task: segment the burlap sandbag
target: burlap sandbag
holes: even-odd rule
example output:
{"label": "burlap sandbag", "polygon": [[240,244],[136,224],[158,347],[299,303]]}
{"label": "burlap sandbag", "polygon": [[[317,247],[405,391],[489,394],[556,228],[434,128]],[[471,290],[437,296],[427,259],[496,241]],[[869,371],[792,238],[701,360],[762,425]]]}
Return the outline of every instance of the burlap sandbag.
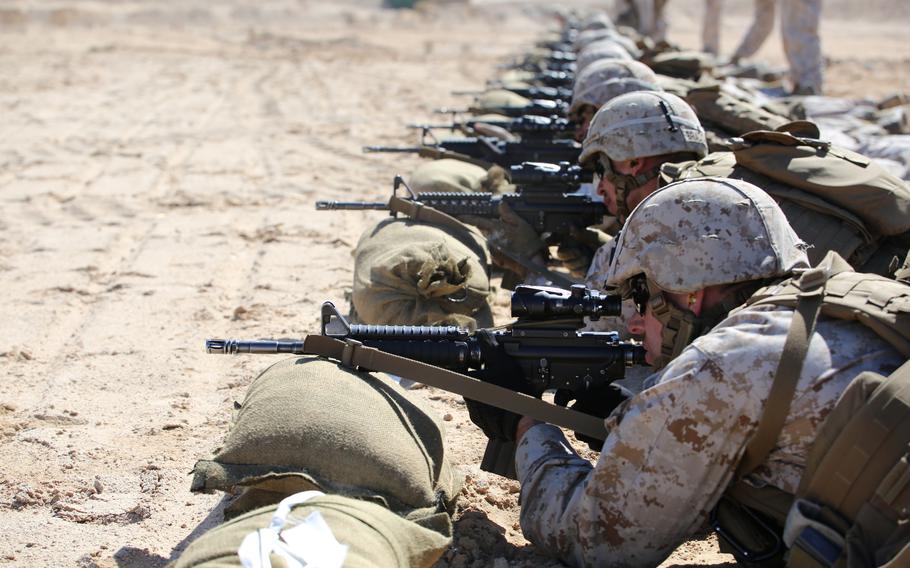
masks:
{"label": "burlap sandbag", "polygon": [[483,192],[500,193],[507,192],[514,187],[509,184],[504,169],[498,166],[494,166],[488,170],[473,164],[458,160],[450,159],[442,159],[424,162],[414,170],[408,180],[410,188],[417,193],[432,192]]}
{"label": "burlap sandbag", "polygon": [[[339,543],[348,546],[344,566],[348,568],[372,568],[377,566],[394,568],[427,567],[432,565],[451,543],[451,524],[447,515],[441,514],[424,520],[419,524],[404,519],[378,505],[334,495],[325,495],[292,507],[285,530],[291,529],[317,510]],[[269,526],[276,508],[272,506],[250,512],[211,530],[192,543],[173,564],[171,568],[225,568],[242,566],[237,553],[246,535]],[[270,557],[273,568],[286,568],[288,563],[274,552]]]}
{"label": "burlap sandbag", "polygon": [[480,95],[476,96],[472,107],[479,109],[489,109],[508,108],[525,107],[530,105],[531,99],[527,98],[505,89],[496,89],[487,91]]}
{"label": "burlap sandbag", "polygon": [[354,252],[355,261],[352,300],[354,310],[361,323],[419,325],[451,323],[472,327],[492,327],[492,314],[489,303],[492,295],[486,263],[489,256],[484,239],[473,231],[456,231],[403,218],[388,218],[367,229],[361,237]]}
{"label": "burlap sandbag", "polygon": [[309,489],[373,500],[413,519],[449,510],[460,490],[461,480],[448,462],[442,425],[392,381],[363,372],[354,372],[334,362],[310,356],[282,360],[261,373],[251,385],[242,404],[237,409],[224,444],[210,460],[201,460],[195,465],[192,492],[228,491],[246,487],[254,489],[257,496],[231,511],[235,513]]}

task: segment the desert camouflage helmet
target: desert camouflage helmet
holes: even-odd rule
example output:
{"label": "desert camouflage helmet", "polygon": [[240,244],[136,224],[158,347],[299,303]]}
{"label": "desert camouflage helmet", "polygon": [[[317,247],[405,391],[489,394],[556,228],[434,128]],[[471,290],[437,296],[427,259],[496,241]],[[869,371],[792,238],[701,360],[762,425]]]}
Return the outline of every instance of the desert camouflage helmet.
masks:
{"label": "desert camouflage helmet", "polygon": [[649,283],[664,291],[675,293],[694,292],[713,285],[728,284],[786,276],[795,269],[809,267],[804,244],[791,228],[783,212],[767,193],[746,181],[723,178],[694,178],[670,184],[646,197],[631,213],[618,237],[613,259],[607,274],[606,283],[627,295],[630,278],[643,274]]}
{"label": "desert camouflage helmet", "polygon": [[632,57],[637,59],[641,55],[641,51],[633,40],[612,29],[595,29],[579,33],[574,42],[574,46],[576,53],[581,52],[586,46],[600,40],[609,39],[620,45],[629,52]]}
{"label": "desert camouflage helmet", "polygon": [[598,65],[595,72],[582,75],[575,83],[569,114],[571,116],[580,111],[586,104],[599,108],[615,97],[632,91],[661,91],[655,73],[648,67],[642,63],[634,61],[610,60]]}
{"label": "desert camouflage helmet", "polygon": [[611,39],[605,39],[588,45],[576,55],[576,74],[597,61],[606,59],[615,60],[634,60],[625,48]]}
{"label": "desert camouflage helmet", "polygon": [[584,140],[579,162],[584,164],[601,153],[616,161],[683,152],[692,152],[700,158],[708,154],[705,133],[692,108],[682,99],[669,93],[650,91],[637,91],[618,96],[602,106],[594,117]]}
{"label": "desert camouflage helmet", "polygon": [[589,15],[583,19],[580,25],[580,30],[585,31],[599,29],[615,29],[615,25],[607,13],[600,11],[602,12],[596,12]]}

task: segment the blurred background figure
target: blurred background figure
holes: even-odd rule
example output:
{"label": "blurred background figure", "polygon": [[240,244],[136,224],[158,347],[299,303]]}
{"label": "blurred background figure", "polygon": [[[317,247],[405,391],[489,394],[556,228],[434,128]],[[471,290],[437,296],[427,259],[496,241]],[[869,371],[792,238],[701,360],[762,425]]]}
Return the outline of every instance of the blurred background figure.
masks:
{"label": "blurred background figure", "polygon": [[[823,78],[819,26],[821,10],[821,0],[780,0],[781,6],[780,22],[783,46],[790,68],[790,75],[794,94],[806,95],[821,94]],[[776,5],[778,0],[754,0],[755,6],[753,23],[732,56],[734,62],[754,55],[761,47],[773,29]]]}
{"label": "blurred background figure", "polygon": [[634,28],[641,34],[657,41],[665,40],[667,25],[664,10],[668,0],[616,0],[615,13],[618,14],[616,21],[619,25],[624,25]]}
{"label": "blurred background figure", "polygon": [[721,15],[723,0],[705,0],[702,33],[702,49],[706,52],[715,55],[719,54],[720,46],[720,31]]}

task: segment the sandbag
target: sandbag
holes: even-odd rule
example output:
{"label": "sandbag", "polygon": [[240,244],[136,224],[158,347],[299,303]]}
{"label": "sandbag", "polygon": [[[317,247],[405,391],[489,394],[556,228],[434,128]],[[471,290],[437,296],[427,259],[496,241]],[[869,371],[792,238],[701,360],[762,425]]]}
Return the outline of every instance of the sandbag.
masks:
{"label": "sandbag", "polygon": [[494,89],[477,96],[471,106],[476,109],[491,109],[525,107],[531,105],[531,99],[527,98],[505,89]]}
{"label": "sandbag", "polygon": [[[372,568],[377,566],[394,568],[429,567],[439,558],[451,542],[451,524],[447,515],[441,514],[417,523],[403,519],[379,505],[334,495],[316,496],[304,503],[293,506],[282,534],[298,525],[317,511],[328,526],[337,542],[348,547],[343,566],[350,568]],[[175,568],[222,568],[242,566],[237,552],[246,537],[258,530],[268,527],[276,510],[275,505],[250,512],[209,531],[192,543],[171,566]],[[273,568],[286,568],[288,562],[273,552],[270,557]]]}
{"label": "sandbag", "polygon": [[355,259],[352,304],[360,322],[370,324],[396,324],[411,325],[456,324],[471,328],[492,326],[492,314],[489,303],[493,297],[487,267],[489,255],[484,239],[479,233],[469,230],[460,231],[403,218],[388,218],[367,229],[361,237],[353,254]]}
{"label": "sandbag", "polygon": [[335,362],[309,356],[285,359],[264,370],[252,383],[242,404],[237,407],[227,438],[211,459],[196,462],[191,490],[195,492],[234,491],[246,487],[254,489],[255,498],[232,510],[234,514],[269,501],[276,503],[290,494],[312,489],[375,501],[413,520],[450,510],[460,490],[461,480],[448,462],[443,425],[392,381],[367,373],[352,371]]}
{"label": "sandbag", "polygon": [[430,192],[479,192],[502,193],[510,191],[514,187],[507,182],[505,170],[498,166],[494,166],[488,170],[470,163],[452,159],[441,159],[424,162],[414,170],[408,180],[410,188],[417,193]]}

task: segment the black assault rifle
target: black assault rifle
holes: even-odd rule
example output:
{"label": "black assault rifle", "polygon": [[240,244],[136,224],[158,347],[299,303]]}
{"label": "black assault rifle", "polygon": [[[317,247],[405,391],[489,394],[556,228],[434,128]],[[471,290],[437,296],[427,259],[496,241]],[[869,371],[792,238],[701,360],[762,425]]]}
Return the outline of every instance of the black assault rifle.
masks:
{"label": "black assault rifle", "polygon": [[[576,285],[570,290],[522,285],[512,294],[512,316],[518,320],[502,328],[480,329],[473,333],[455,326],[350,325],[330,302],[323,303],[321,336],[344,342],[340,345],[318,339],[253,341],[213,339],[206,340],[206,352],[220,354],[305,354],[348,353],[346,364],[366,370],[388,372],[453,392],[515,413],[529,415],[602,439],[606,436],[602,420],[534,400],[547,391],[555,391],[554,401],[558,407],[564,407],[572,401],[585,401],[613,381],[624,377],[624,367],[644,363],[644,350],[640,345],[620,341],[617,333],[580,331],[586,316],[592,319],[621,313],[621,299]],[[514,477],[514,443],[490,439],[481,466],[483,470]],[[493,366],[498,372],[508,368],[513,377],[496,377],[495,383],[515,385],[515,392],[464,376],[468,374],[483,378],[483,370]],[[395,359],[381,360],[363,347],[426,364],[422,366]],[[449,370],[455,373],[434,372],[432,367]]]}
{"label": "black assault rifle", "polygon": [[[527,82],[535,85],[552,87],[572,88],[575,76],[574,72],[560,71],[542,71],[533,75]],[[488,81],[488,87],[493,88],[497,88],[497,81]]]}
{"label": "black assault rifle", "polygon": [[575,163],[580,155],[580,145],[572,140],[531,140],[516,142],[510,142],[488,137],[478,137],[443,139],[434,144],[427,144],[425,135],[420,145],[411,147],[367,146],[362,149],[366,153],[380,152],[403,153],[415,153],[423,157],[435,159],[450,158],[469,162],[488,167],[494,164],[504,167],[525,162],[536,162],[555,163],[566,162]]}
{"label": "black assault rifle", "polygon": [[431,135],[430,131],[436,129],[459,130],[469,135],[475,134],[475,129],[481,125],[489,125],[501,128],[520,137],[523,142],[533,141],[538,142],[547,141],[570,135],[574,130],[576,125],[567,119],[554,116],[549,117],[534,115],[525,115],[518,118],[507,120],[476,120],[454,121],[449,124],[409,124],[408,128],[421,130],[424,140]]}
{"label": "black assault rifle", "polygon": [[[520,96],[533,99],[558,100],[567,101],[571,99],[573,90],[560,87],[529,86],[507,85],[502,85],[501,89],[510,91]],[[479,90],[460,90],[451,92],[454,95],[469,95],[476,96],[484,94],[485,91]]]}
{"label": "black assault rifle", "polygon": [[452,108],[444,107],[433,110],[435,114],[448,114],[454,117],[463,114],[481,115],[486,114],[498,114],[511,117],[519,117],[527,115],[538,116],[566,116],[570,104],[564,100],[532,99],[527,104],[514,106],[479,106],[475,103],[465,108]]}
{"label": "black assault rifle", "polygon": [[[572,241],[574,235],[592,225],[602,223],[606,210],[603,202],[593,200],[589,195],[540,191],[500,194],[484,193],[432,192],[412,194],[407,199],[454,217],[467,215],[488,218],[499,218],[499,203],[504,202],[519,216],[534,228],[547,245],[557,245]],[[349,202],[320,200],[316,202],[316,209],[321,211],[336,210],[391,210],[388,202]],[[401,183],[400,178],[396,178],[396,187]]]}

